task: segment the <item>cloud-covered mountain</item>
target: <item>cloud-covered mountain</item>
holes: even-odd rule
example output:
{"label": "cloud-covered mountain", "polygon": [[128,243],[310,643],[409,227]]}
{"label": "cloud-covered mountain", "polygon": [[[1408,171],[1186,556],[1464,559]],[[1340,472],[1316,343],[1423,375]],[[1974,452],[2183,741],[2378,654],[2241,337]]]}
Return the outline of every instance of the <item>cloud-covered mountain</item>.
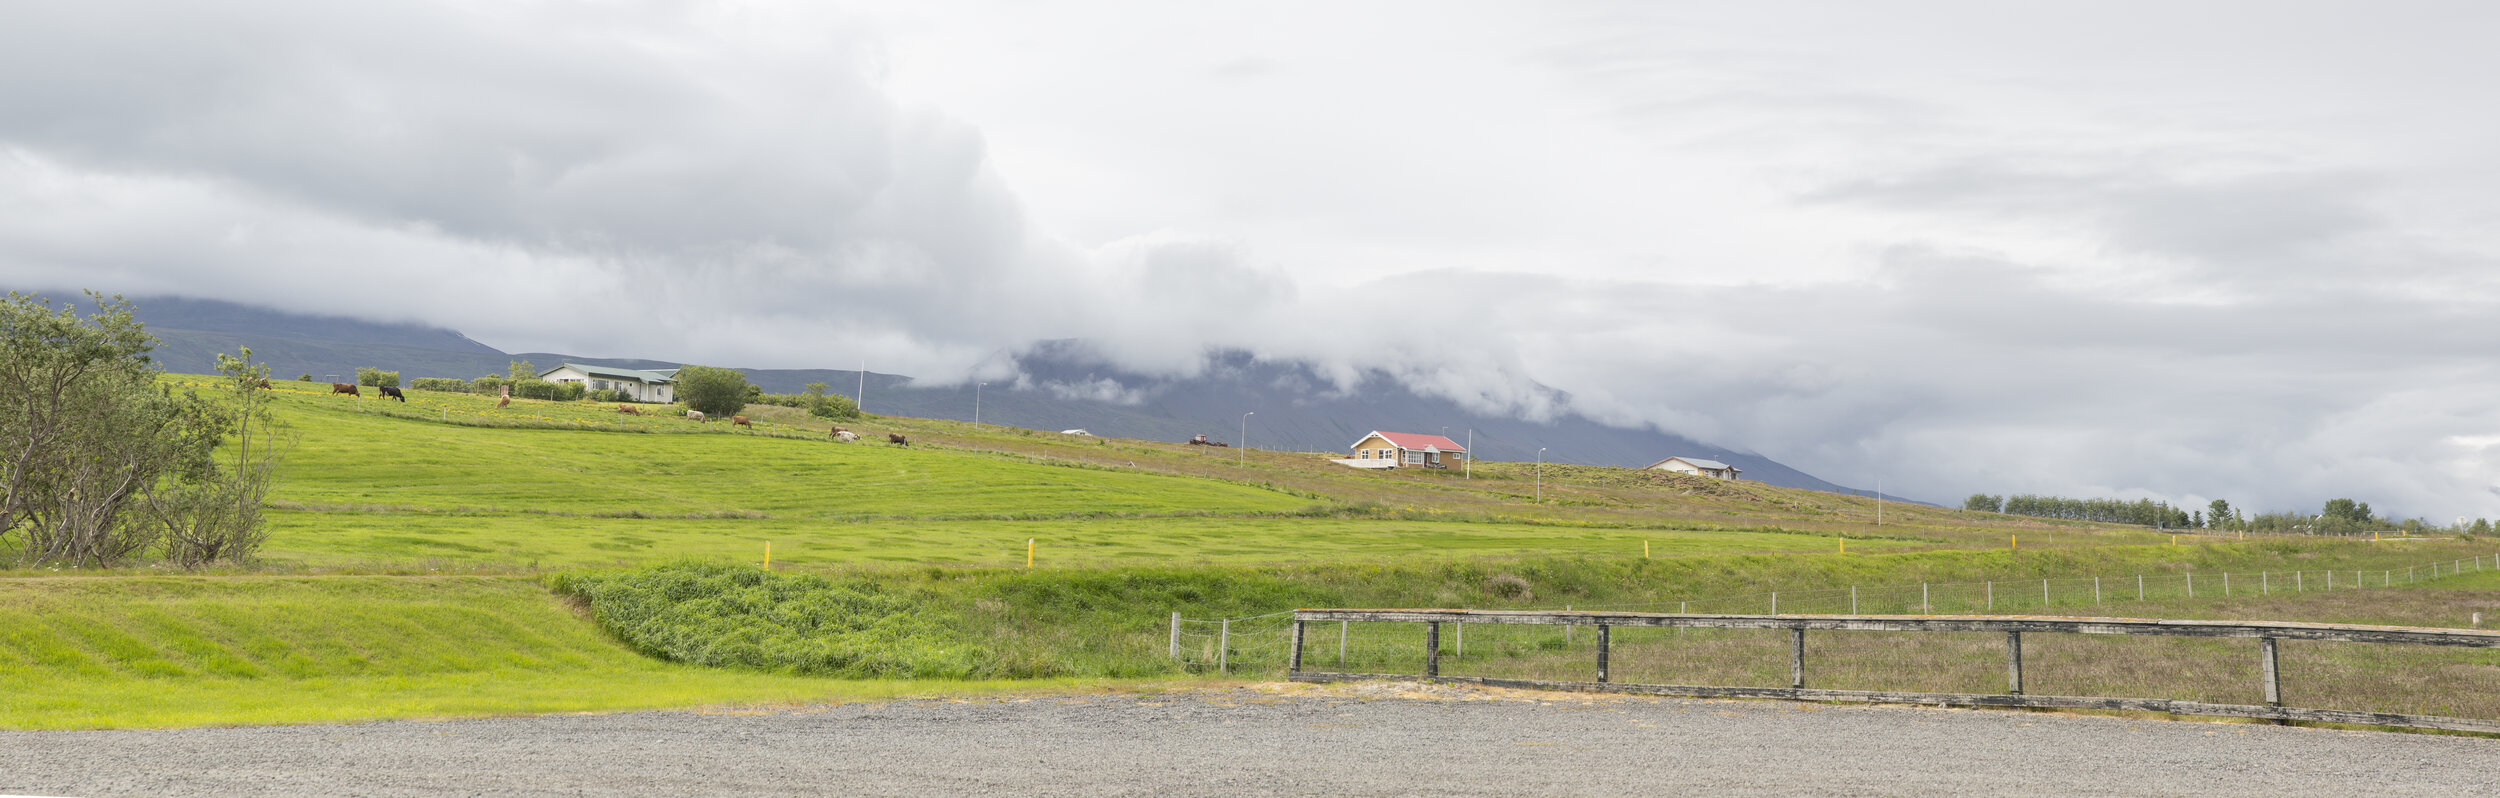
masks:
{"label": "cloud-covered mountain", "polygon": [[[1756,454],[1651,429],[1611,426],[1563,410],[1535,418],[1485,414],[1435,394],[1418,392],[1387,371],[1335,376],[1304,362],[1262,360],[1240,350],[1209,353],[1193,375],[1149,374],[1124,367],[1085,341],[1042,342],[1000,361],[1014,375],[984,384],[923,385],[905,376],[830,369],[741,369],[767,392],[797,392],[810,382],[825,382],[837,393],[861,396],[871,413],[972,420],[1052,431],[1081,428],[1098,435],[1178,441],[1200,434],[1239,445],[1245,428],[1252,448],[1342,453],[1371,430],[1444,434],[1471,447],[1481,460],[1530,461],[1540,456],[1552,462],[1640,467],[1668,456],[1704,457],[1736,464],[1749,480],[1833,491],[1842,487]],[[504,353],[451,330],[410,323],[389,324],[269,310],[211,300],[156,298],[133,301],[149,331],[165,342],[156,355],[165,368],[179,372],[211,372],[215,355],[247,346],[278,375],[350,380],[359,366],[399,371],[403,377],[472,377],[505,371],[514,359],[545,369],[565,361],[640,368],[674,367],[680,363],[644,359],[588,358],[552,353]],[[1569,407],[1569,397],[1549,390],[1541,408]]]}

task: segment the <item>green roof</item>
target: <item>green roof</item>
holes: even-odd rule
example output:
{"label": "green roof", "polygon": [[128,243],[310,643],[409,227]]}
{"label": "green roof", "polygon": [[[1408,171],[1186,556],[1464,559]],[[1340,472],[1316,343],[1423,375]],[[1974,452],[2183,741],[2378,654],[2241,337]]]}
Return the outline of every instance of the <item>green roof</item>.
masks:
{"label": "green roof", "polygon": [[569,368],[597,378],[629,380],[650,384],[667,384],[673,382],[672,377],[649,371],[570,363],[564,363],[540,373],[541,379],[558,370]]}

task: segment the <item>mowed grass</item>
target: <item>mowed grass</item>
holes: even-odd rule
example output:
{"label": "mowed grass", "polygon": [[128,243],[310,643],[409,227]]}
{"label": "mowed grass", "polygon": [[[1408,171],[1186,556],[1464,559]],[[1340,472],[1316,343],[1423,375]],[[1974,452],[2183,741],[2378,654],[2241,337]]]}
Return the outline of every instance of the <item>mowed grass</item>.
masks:
{"label": "mowed grass", "polygon": [[371,719],[625,710],[735,703],[823,702],[1035,688],[1036,683],[855,681],[704,668],[663,662],[636,654],[575,615],[532,579],[467,577],[91,577],[0,580],[0,729],[57,729],[360,721]]}
{"label": "mowed grass", "polygon": [[[282,511],[269,513],[273,535],[262,555],[271,565],[302,568],[405,571],[412,567],[486,568],[504,566],[552,569],[630,565],[686,558],[760,562],[769,543],[774,564],[790,568],[874,565],[1022,566],[1031,540],[1037,568],[1189,564],[1263,565],[1338,559],[1370,561],[1528,556],[1641,556],[1645,542],[1652,557],[1738,553],[1831,552],[1840,544],[1836,537],[1771,531],[1669,530],[1363,519],[1190,517],[1056,519],[1025,521],[912,520],[852,522],[796,518],[652,519],[516,514],[353,513]],[[1852,540],[1849,549],[1868,553],[1919,546],[1910,541]]]}
{"label": "mowed grass", "polygon": [[[360,411],[349,397],[280,395],[280,407],[297,440],[282,463],[275,500],[322,508],[675,516],[746,515],[815,518],[957,518],[1086,515],[1283,513],[1311,506],[1314,499],[1248,485],[1118,469],[1055,464],[999,454],[726,432],[727,424],[711,424],[712,434],[635,434],[624,431],[488,428]],[[512,414],[588,413],[579,403],[514,404]],[[491,406],[484,398],[410,392],[425,401]],[[629,421],[695,429],[693,421],[645,418]]]}

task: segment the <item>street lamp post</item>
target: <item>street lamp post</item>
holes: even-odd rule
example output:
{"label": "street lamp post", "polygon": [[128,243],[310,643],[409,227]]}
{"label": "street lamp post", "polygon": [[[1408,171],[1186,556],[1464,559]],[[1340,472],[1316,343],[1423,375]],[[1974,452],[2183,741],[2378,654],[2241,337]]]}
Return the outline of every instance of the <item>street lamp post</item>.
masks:
{"label": "street lamp post", "polygon": [[1255,410],[1243,413],[1240,434],[1238,438],[1237,459],[1237,468],[1243,464],[1245,455],[1241,450],[1247,449],[1246,428],[1247,418],[1255,414]]}
{"label": "street lamp post", "polygon": [[975,411],[973,415],[973,423],[977,430],[980,424],[980,415],[981,389],[987,384],[984,382],[980,382],[976,384],[976,402]]}
{"label": "street lamp post", "polygon": [[1541,446],[1537,452],[1536,480],[1537,490],[1537,502],[1541,504],[1542,500],[1542,453],[1547,449]]}

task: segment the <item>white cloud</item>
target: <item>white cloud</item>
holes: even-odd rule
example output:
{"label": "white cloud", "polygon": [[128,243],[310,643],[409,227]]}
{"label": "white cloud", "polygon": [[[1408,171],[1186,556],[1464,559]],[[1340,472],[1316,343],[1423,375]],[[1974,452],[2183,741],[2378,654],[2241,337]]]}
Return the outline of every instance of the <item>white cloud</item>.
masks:
{"label": "white cloud", "polygon": [[[2500,57],[2476,39],[2493,13],[2472,3],[2360,11],[2346,4],[1700,4],[1002,4],[940,1],[846,9],[775,3],[321,3],[298,0],[200,7],[95,2],[20,10],[0,30],[0,280],[18,286],[184,294],[454,327],[499,347],[794,367],[869,366],[942,380],[995,375],[1001,354],[1043,339],[1083,338],[1127,368],[1191,374],[1211,346],[1313,362],[1342,391],[1374,369],[1479,409],[1539,416],[1567,409],[1755,450],[1830,479],[1945,500],[1971,491],[2146,495],[2284,510],[2347,494],[2400,513],[2500,516],[2487,358],[2500,292],[2495,114],[2480,103]],[[1051,389],[1134,400],[1096,382]]]}

